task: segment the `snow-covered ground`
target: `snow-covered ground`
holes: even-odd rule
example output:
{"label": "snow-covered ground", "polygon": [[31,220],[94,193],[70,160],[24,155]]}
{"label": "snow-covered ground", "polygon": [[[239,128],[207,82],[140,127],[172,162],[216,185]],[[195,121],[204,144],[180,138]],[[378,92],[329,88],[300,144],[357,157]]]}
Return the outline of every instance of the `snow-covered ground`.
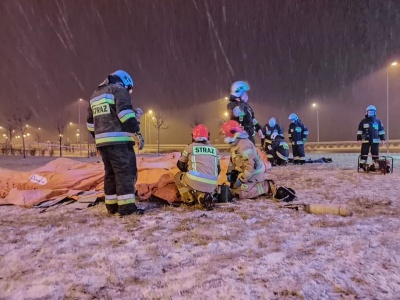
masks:
{"label": "snow-covered ground", "polygon": [[[270,170],[270,177],[277,183],[294,188],[298,196],[297,203],[345,205],[355,213],[350,218],[333,215],[315,215],[280,207],[280,203],[264,198],[220,205],[213,212],[187,207],[151,207],[146,215],[121,218],[106,215],[104,204],[82,211],[77,211],[67,206],[42,213],[35,209],[24,209],[13,206],[0,206],[0,299],[244,299],[399,299],[400,287],[400,170],[399,154],[395,155],[395,173],[386,175],[358,173],[356,167],[358,154],[313,154],[312,158],[324,156],[333,158],[333,164],[309,164],[298,166],[277,167]],[[19,170],[32,169],[47,162],[29,158],[23,163],[0,156],[1,166]],[[142,206],[151,205],[143,201]]]}

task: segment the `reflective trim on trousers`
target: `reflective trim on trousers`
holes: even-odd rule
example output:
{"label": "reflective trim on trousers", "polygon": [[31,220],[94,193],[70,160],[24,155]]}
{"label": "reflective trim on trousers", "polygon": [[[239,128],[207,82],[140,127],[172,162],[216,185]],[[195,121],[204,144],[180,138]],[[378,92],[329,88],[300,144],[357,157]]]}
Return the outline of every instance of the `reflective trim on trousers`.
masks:
{"label": "reflective trim on trousers", "polygon": [[105,195],[105,203],[108,204],[117,204],[117,195]]}
{"label": "reflective trim on trousers", "polygon": [[217,184],[217,180],[213,179],[209,179],[200,177],[193,175],[188,172],[187,171],[186,175],[189,179],[199,182],[205,183],[213,185],[215,185]]}
{"label": "reflective trim on trousers", "polygon": [[118,201],[117,200],[118,205],[124,205],[132,203],[135,203],[135,195],[133,194],[128,194],[126,195],[121,195],[117,197]]}
{"label": "reflective trim on trousers", "polygon": [[283,160],[287,161],[288,159],[288,157],[283,156],[281,153],[277,152],[276,151],[276,155]]}

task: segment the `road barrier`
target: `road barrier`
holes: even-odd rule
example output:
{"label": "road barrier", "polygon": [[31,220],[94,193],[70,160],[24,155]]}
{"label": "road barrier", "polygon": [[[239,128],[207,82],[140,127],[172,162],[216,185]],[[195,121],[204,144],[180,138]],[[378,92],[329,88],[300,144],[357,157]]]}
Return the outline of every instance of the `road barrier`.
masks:
{"label": "road barrier", "polygon": [[[305,150],[313,152],[360,152],[361,144],[355,141],[330,141],[328,142],[307,142],[305,145]],[[160,152],[172,152],[176,151],[181,152],[186,145],[184,144],[159,144]],[[157,153],[158,148],[158,144],[153,144],[149,145],[145,145],[144,149],[140,152],[145,153]],[[389,144],[389,151],[394,151],[399,152],[400,148],[400,140],[391,140]],[[230,145],[224,144],[212,144],[220,151],[228,151]],[[387,144],[379,146],[382,153],[387,150]],[[255,145],[260,146],[259,141]]]}
{"label": "road barrier", "polygon": [[[305,145],[306,152],[331,152],[356,153],[360,151],[361,145],[354,141],[331,141],[329,142],[307,142]],[[186,144],[160,144],[159,146],[156,144],[146,144],[143,150],[138,151],[137,146],[135,148],[136,153],[158,153],[158,148],[160,153],[175,152],[180,152],[185,148]],[[29,153],[34,149],[33,144],[26,148],[26,155],[49,156],[59,156],[58,151],[61,145],[57,144],[41,143],[39,146],[41,150],[34,154]],[[62,146],[63,156],[93,156],[97,154],[93,144],[91,144],[88,152],[87,145],[82,145],[82,151],[80,151],[79,147],[69,146]],[[9,154],[18,155],[22,155],[22,147],[16,144],[12,154],[9,149],[4,147],[3,146],[1,154],[5,155]],[[400,140],[391,140],[389,146],[389,152],[400,152]],[[225,144],[213,144],[220,152],[227,152],[229,149],[229,145]],[[380,152],[382,153],[387,152],[387,145],[380,145]],[[260,141],[255,144],[260,147]]]}

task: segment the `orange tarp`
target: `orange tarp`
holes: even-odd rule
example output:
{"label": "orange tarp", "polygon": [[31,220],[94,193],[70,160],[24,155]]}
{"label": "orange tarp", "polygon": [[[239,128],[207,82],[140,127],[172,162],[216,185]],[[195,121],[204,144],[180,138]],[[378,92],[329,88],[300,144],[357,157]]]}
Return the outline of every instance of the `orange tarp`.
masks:
{"label": "orange tarp", "polygon": [[[41,167],[28,172],[23,172],[4,169],[0,168],[0,204],[12,204],[25,207],[31,207],[39,203],[58,197],[71,197],[83,191],[94,190],[99,192],[99,197],[103,192],[103,187],[104,167],[102,162],[96,163],[83,163],[67,158],[58,158]],[[149,157],[141,156],[137,157],[138,177],[136,185],[139,197],[143,200],[148,198],[152,195],[159,197],[170,202],[176,201],[178,196],[174,181],[174,175],[179,171],[176,166],[177,161],[181,154],[178,152],[156,157]],[[226,179],[226,172],[229,160],[229,156],[221,156],[221,172],[218,182],[221,185]],[[263,160],[267,161],[265,156],[260,152],[263,156]]]}

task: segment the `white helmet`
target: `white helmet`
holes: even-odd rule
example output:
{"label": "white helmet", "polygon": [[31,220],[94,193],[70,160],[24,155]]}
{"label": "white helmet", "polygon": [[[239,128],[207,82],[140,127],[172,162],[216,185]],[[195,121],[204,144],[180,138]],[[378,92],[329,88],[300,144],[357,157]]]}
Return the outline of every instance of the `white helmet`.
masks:
{"label": "white helmet", "polygon": [[270,118],[268,123],[270,127],[274,127],[276,124],[276,120],[273,116],[272,118]]}
{"label": "white helmet", "polygon": [[237,81],[233,83],[231,87],[231,95],[232,95],[236,97],[240,97],[248,91],[250,90],[249,84],[243,81]]}
{"label": "white helmet", "polygon": [[292,113],[290,114],[288,119],[291,121],[295,121],[299,119],[297,115],[294,113]]}
{"label": "white helmet", "polygon": [[373,105],[369,105],[366,109],[366,111],[367,115],[371,117],[376,115],[376,107]]}
{"label": "white helmet", "polygon": [[369,105],[366,109],[366,111],[371,110],[376,112],[376,107],[373,105]]}

